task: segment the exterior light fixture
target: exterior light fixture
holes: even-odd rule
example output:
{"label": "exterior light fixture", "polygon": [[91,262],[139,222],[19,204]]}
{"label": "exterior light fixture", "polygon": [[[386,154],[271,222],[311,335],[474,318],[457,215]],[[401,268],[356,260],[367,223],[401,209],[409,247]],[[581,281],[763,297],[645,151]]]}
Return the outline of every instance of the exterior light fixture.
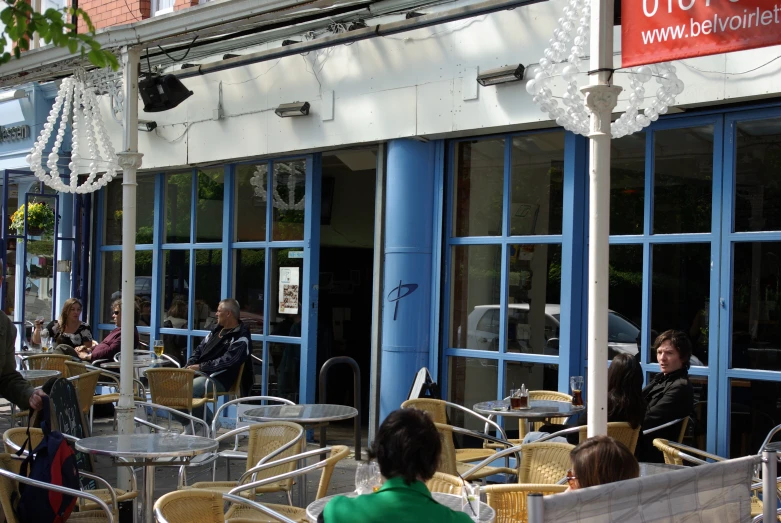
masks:
{"label": "exterior light fixture", "polygon": [[184,70],[185,69],[194,68],[199,66],[199,64],[187,63],[182,63],[180,67],[180,69]]}
{"label": "exterior light fixture", "polygon": [[523,78],[524,71],[525,69],[523,65],[519,64],[487,70],[478,74],[477,81],[483,87],[494,85],[519,81]]}
{"label": "exterior light fixture", "polygon": [[28,94],[24,89],[17,89],[15,90],[10,90],[0,93],[0,103],[9,101],[17,99],[27,98]]}
{"label": "exterior light fixture", "polygon": [[310,104],[307,102],[296,102],[294,103],[288,103],[279,105],[275,110],[276,115],[282,118],[309,115]]}
{"label": "exterior light fixture", "polygon": [[288,39],[284,39],[281,45],[284,46],[301,43],[302,42],[298,40]]}
{"label": "exterior light fixture", "polygon": [[191,96],[193,92],[187,89],[177,77],[169,74],[164,76],[156,75],[148,75],[139,82],[138,89],[144,103],[144,112],[159,112],[172,109]]}
{"label": "exterior light fixture", "polygon": [[138,120],[138,130],[144,132],[151,132],[158,127],[156,121]]}
{"label": "exterior light fixture", "polygon": [[225,60],[238,57],[242,55],[229,53],[223,55],[222,59]]}

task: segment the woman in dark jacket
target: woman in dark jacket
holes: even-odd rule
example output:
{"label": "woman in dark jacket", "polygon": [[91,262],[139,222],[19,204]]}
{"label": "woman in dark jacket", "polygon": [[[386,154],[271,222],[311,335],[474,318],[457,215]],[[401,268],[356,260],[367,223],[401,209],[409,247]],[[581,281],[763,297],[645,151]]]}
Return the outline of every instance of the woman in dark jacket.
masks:
{"label": "woman in dark jacket", "polygon": [[[693,409],[693,389],[688,376],[692,347],[687,335],[683,331],[669,330],[659,335],[651,348],[655,351],[661,372],[655,376],[643,390],[642,394],[647,404],[647,408],[643,425],[643,430],[651,429],[672,421],[690,416]],[[653,447],[653,439],[659,438],[677,441],[681,428],[681,424],[675,424],[670,427],[656,431],[640,438],[636,452],[639,461],[656,462],[663,462],[663,454]]]}

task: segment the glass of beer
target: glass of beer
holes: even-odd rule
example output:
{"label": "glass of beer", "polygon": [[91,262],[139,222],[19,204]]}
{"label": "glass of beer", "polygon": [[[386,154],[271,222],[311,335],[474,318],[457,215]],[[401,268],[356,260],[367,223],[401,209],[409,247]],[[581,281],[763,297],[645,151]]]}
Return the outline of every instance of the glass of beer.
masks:
{"label": "glass of beer", "polygon": [[583,406],[582,392],[584,380],[583,376],[570,376],[570,384],[572,391],[572,405],[577,406]]}
{"label": "glass of beer", "polygon": [[164,350],[164,344],[162,339],[157,339],[159,340],[154,340],[153,345],[154,355],[155,353],[156,358],[158,358],[163,354]]}
{"label": "glass of beer", "polygon": [[527,388],[523,388],[519,390],[518,401],[518,409],[521,410],[530,409],[529,400],[529,392]]}
{"label": "glass of beer", "polygon": [[519,410],[521,407],[520,389],[512,389],[510,392],[510,406],[511,410]]}

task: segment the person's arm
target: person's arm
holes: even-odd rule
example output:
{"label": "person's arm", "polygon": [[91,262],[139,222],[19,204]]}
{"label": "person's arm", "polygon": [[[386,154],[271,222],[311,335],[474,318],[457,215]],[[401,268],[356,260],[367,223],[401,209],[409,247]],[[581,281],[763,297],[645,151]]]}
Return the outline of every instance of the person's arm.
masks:
{"label": "person's arm", "polygon": [[249,343],[248,338],[242,336],[234,340],[230,345],[228,349],[223,355],[218,358],[200,363],[200,371],[208,374],[212,374],[218,371],[226,369],[242,363],[249,357]]}
{"label": "person's arm", "polygon": [[198,364],[198,362],[201,356],[203,346],[209,341],[213,333],[209,333],[202,341],[192,352],[190,357],[187,361],[185,366],[187,367]]}
{"label": "person's arm", "polygon": [[102,359],[111,359],[114,353],[121,349],[121,332],[116,334],[112,331],[104,340],[93,348],[88,360],[92,361]]}
{"label": "person's arm", "polygon": [[6,324],[5,327],[5,338],[6,346],[2,348],[4,352],[2,366],[2,374],[0,374],[0,395],[23,409],[27,409],[34,390],[30,383],[26,381],[16,369],[16,363],[14,355],[16,335],[16,327],[5,317]]}
{"label": "person's arm", "polygon": [[644,421],[642,427],[644,430],[656,427],[664,423],[690,415],[693,407],[693,391],[689,381],[680,381],[671,385],[660,399],[651,407],[647,409]]}

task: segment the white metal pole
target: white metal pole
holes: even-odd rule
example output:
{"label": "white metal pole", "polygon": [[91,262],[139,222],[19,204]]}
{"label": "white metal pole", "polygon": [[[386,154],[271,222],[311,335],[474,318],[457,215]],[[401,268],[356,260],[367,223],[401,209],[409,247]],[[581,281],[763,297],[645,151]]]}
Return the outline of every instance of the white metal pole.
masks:
{"label": "white metal pole", "polygon": [[138,151],[138,77],[140,49],[124,47],[122,53],[124,71],[123,78],[124,99],[123,122],[123,149],[118,154],[118,161],[123,173],[122,179],[123,193],[122,246],[122,291],[121,323],[123,332],[121,338],[120,393],[117,409],[119,434],[132,434],[134,430],[134,412],[133,369],[135,290],[136,194],[137,190],[136,173],[141,164],[141,155]]}
{"label": "white metal pole", "polygon": [[590,180],[589,207],[589,243],[588,310],[588,349],[587,398],[588,402],[587,429],[589,437],[607,433],[607,342],[608,304],[609,222],[611,114],[616,105],[620,87],[611,86],[613,63],[613,0],[591,0],[590,63],[590,85],[581,89],[585,96],[587,106],[591,111],[589,173]]}

